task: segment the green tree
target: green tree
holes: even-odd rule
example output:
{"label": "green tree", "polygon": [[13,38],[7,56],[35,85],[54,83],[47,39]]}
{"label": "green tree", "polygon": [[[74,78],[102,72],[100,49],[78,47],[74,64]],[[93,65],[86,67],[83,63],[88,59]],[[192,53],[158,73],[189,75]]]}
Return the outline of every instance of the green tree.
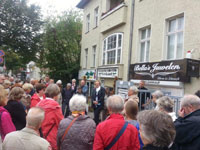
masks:
{"label": "green tree", "polygon": [[[0,47],[5,50],[8,54],[12,54],[17,55],[20,59],[20,64],[21,66],[25,66],[25,64],[32,60],[34,61],[36,58],[36,54],[38,51],[39,36],[41,31],[41,25],[44,23],[41,21],[40,8],[34,5],[27,6],[27,0],[0,0]],[[7,63],[8,67],[6,68],[11,69],[15,69],[17,68],[8,62]],[[13,57],[13,55],[7,55],[7,60],[12,59],[8,57]]]}
{"label": "green tree", "polygon": [[81,44],[80,46],[82,25],[81,17],[79,13],[80,12],[73,11],[69,11],[67,12],[66,12],[61,16],[48,22],[45,27],[43,46],[44,46],[44,52],[43,50],[40,56],[42,61],[43,62],[40,62],[44,68],[48,68],[49,70],[49,75],[56,80],[61,79],[64,83],[68,82],[72,79],[70,78],[75,78],[78,76],[78,72],[80,68],[80,62]]}

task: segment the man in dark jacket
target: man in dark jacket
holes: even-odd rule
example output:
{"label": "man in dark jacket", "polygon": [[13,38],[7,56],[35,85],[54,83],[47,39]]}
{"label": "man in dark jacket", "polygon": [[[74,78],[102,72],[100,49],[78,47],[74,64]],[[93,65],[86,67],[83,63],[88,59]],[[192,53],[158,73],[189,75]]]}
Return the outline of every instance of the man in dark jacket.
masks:
{"label": "man in dark jacket", "polygon": [[194,95],[185,95],[181,101],[181,108],[179,112],[179,116],[180,116],[175,122],[176,133],[176,137],[174,143],[172,147],[172,150],[200,150],[200,107],[200,98]]}
{"label": "man in dark jacket", "polygon": [[139,108],[142,110],[146,109],[145,108],[145,106],[144,106],[147,101],[147,99],[151,98],[150,97],[150,93],[145,91],[148,90],[145,86],[145,81],[143,80],[141,80],[139,84],[138,90],[139,90],[138,94],[139,100]]}
{"label": "man in dark jacket", "polygon": [[104,105],[105,90],[104,88],[100,86],[100,81],[97,80],[95,83],[95,87],[92,92],[92,101],[94,112],[94,120],[97,125],[98,125],[99,121],[100,123],[99,116],[102,109],[103,111]]}
{"label": "man in dark jacket", "polygon": [[[73,96],[73,92],[71,88],[71,84],[69,82],[66,87],[66,88],[63,89],[62,94],[62,109],[63,115],[65,115],[65,117],[69,116],[69,111],[70,113],[69,106],[69,102],[72,96]],[[65,109],[66,109],[66,113],[65,114]],[[66,107],[67,105],[67,109]]]}

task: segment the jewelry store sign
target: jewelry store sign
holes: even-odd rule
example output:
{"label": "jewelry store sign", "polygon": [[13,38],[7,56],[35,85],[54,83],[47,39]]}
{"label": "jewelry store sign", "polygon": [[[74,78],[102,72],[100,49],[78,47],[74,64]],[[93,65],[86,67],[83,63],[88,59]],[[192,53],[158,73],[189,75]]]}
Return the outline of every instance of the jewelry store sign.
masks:
{"label": "jewelry store sign", "polygon": [[140,63],[134,64],[130,66],[130,79],[150,80],[170,81],[175,81],[188,82],[190,81],[190,77],[194,77],[199,75],[199,61],[188,59],[183,59],[181,60],[167,61],[148,63]]}
{"label": "jewelry store sign", "polygon": [[116,68],[102,68],[98,69],[98,77],[103,78],[115,78],[117,76],[118,78],[118,70],[120,69]]}

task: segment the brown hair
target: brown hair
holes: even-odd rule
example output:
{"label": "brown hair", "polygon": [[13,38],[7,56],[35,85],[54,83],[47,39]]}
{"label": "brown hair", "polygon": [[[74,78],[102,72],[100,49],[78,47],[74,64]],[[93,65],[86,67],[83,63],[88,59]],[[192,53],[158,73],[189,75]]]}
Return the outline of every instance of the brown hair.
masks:
{"label": "brown hair", "polygon": [[39,91],[45,89],[46,88],[44,84],[40,83],[39,83],[37,84],[36,85],[36,92],[39,93]]}
{"label": "brown hair", "polygon": [[24,91],[22,88],[18,87],[15,87],[10,91],[9,96],[9,100],[19,100],[23,97]]}
{"label": "brown hair", "polygon": [[126,102],[125,105],[125,112],[128,117],[134,120],[136,120],[136,118],[138,111],[138,103],[132,100],[130,100]]}

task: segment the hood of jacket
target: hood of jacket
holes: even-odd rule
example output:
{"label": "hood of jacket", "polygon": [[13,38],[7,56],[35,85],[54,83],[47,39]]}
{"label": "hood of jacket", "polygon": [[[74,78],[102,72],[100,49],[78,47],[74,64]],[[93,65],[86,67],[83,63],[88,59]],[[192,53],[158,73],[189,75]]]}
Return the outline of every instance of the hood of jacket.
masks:
{"label": "hood of jacket", "polygon": [[0,113],[3,112],[9,112],[2,106],[0,106]]}
{"label": "hood of jacket", "polygon": [[38,104],[37,106],[44,108],[42,109],[48,109],[46,110],[51,109],[56,109],[60,108],[60,106],[57,101],[56,101],[52,99],[43,99],[45,100],[41,100]]}

